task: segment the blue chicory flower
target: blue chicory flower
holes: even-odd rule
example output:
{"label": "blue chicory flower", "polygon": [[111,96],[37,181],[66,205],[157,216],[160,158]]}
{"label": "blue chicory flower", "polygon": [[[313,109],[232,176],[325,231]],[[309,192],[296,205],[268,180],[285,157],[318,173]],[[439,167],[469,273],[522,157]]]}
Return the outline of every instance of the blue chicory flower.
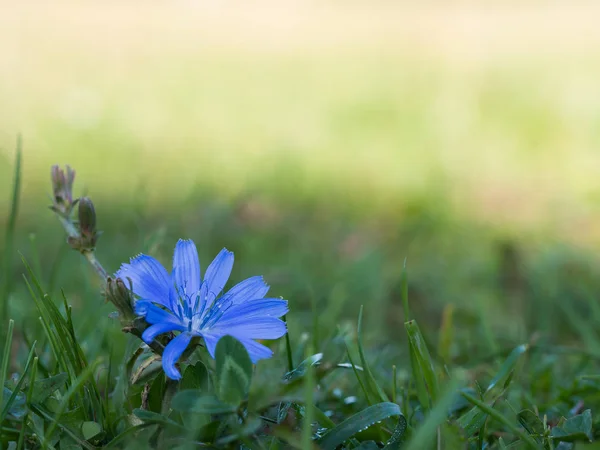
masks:
{"label": "blue chicory flower", "polygon": [[241,282],[219,297],[230,275],[234,260],[233,253],[224,248],[208,266],[202,280],[196,245],[190,240],[179,240],[175,248],[171,276],[155,258],[142,254],[131,259],[129,264],[123,264],[114,277],[131,280],[134,294],[139,298],[135,304],[135,312],[152,325],[143,332],[142,338],[147,344],[160,334],[171,332],[180,332],[166,347],[162,356],[163,369],[168,377],[175,380],[180,379],[181,375],[175,364],[195,335],[202,338],[210,355],[214,358],[216,345],[221,336],[231,335],[240,341],[248,352],[252,362],[271,357],[273,352],[255,339],[278,339],[287,332],[285,323],[278,318],[288,311],[287,301],[280,299],[264,298],[270,286],[265,284],[261,276],[251,277]]}

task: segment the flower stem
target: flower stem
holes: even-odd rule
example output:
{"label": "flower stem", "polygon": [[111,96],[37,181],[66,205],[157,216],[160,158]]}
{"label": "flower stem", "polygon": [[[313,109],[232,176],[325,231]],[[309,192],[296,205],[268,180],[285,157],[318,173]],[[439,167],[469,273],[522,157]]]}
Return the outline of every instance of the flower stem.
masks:
{"label": "flower stem", "polygon": [[67,217],[65,217],[61,214],[57,213],[57,216],[62,225],[66,232],[69,237],[79,237],[79,232],[72,221]]}
{"label": "flower stem", "polygon": [[101,264],[97,259],[93,250],[86,250],[82,252],[82,253],[98,274],[105,282],[108,278],[108,274]]}
{"label": "flower stem", "polygon": [[[294,370],[294,365],[293,360],[292,349],[289,334],[289,326],[285,335],[286,348],[288,367],[288,372],[290,372]],[[283,315],[283,320],[286,324],[287,327],[287,315]]]}
{"label": "flower stem", "polygon": [[[108,275],[106,271],[101,264],[97,259],[95,255],[94,250],[90,249],[82,249],[81,252],[101,278],[106,282]],[[80,233],[79,231],[71,219],[61,214],[57,213],[57,216],[69,238],[80,238]]]}

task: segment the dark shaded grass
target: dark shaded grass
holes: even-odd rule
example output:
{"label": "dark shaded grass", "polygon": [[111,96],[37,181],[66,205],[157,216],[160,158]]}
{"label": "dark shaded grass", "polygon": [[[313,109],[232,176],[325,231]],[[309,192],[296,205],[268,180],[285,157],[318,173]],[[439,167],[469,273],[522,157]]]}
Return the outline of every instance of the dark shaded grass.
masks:
{"label": "dark shaded grass", "polygon": [[[400,301],[401,273],[405,258],[410,269],[409,287],[413,308],[423,327],[435,333],[441,323],[443,307],[451,303],[454,307],[455,337],[454,358],[463,359],[463,352],[484,357],[491,348],[498,352],[539,332],[549,344],[557,339],[585,340],[589,350],[597,351],[599,338],[593,327],[580,326],[579,317],[591,317],[600,320],[600,312],[594,300],[600,281],[594,255],[587,251],[556,244],[531,244],[525,237],[508,241],[500,231],[462,222],[446,213],[436,212],[430,204],[399,214],[399,218],[363,219],[330,214],[318,206],[290,209],[258,198],[227,203],[200,197],[180,207],[176,214],[170,205],[164,214],[148,206],[101,201],[96,204],[99,226],[104,232],[98,244],[97,255],[109,271],[115,272],[121,263],[140,252],[152,254],[169,267],[174,243],[180,237],[192,238],[198,243],[201,260],[206,264],[224,245],[237,255],[231,282],[262,273],[272,286],[271,293],[290,299],[294,315],[290,316],[291,328],[316,327],[327,335],[332,326],[355,317],[360,304],[365,304],[366,335],[371,338],[369,330],[376,329],[380,341],[401,336],[398,326],[404,319]],[[111,310],[100,296],[98,280],[82,258],[66,246],[62,230],[49,211],[42,209],[33,216],[22,216],[12,243],[35,267],[41,268],[40,278],[55,297],[62,289],[73,305],[76,324],[84,328],[101,316],[108,331],[115,328],[106,317]],[[14,250],[9,277],[15,287],[9,307],[11,317],[27,322],[31,318],[32,306],[20,277],[24,270]],[[321,312],[316,323],[310,318],[313,307]],[[116,334],[102,340],[121,339],[116,329]],[[427,333],[435,343],[436,334]]]}

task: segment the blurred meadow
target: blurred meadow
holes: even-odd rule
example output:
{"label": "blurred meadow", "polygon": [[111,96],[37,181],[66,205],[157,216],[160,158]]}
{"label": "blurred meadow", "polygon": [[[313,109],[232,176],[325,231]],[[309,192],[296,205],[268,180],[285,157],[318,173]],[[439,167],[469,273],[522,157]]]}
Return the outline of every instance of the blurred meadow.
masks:
{"label": "blurred meadow", "polygon": [[102,234],[96,254],[111,273],[136,253],[152,254],[168,265],[178,237],[195,239],[204,267],[224,245],[237,254],[232,281],[261,273],[272,287],[271,293],[290,300],[290,339],[330,334],[339,325],[354,324],[360,304],[365,305],[365,331],[369,343],[384,352],[403,340],[400,276],[406,259],[412,308],[434,343],[453,309],[455,336],[449,355],[456,361],[476,360],[536,337],[547,343],[584,345],[600,353],[598,290],[600,286],[600,181],[600,4],[593,1],[351,1],[165,2],[0,1],[0,207],[3,227],[9,219],[16,135],[23,135],[22,189],[14,243],[0,242],[12,265],[2,274],[10,287],[9,312],[17,322],[34,328],[37,319],[22,279],[21,251],[49,292],[65,291],[84,336],[95,328],[104,334],[84,342],[92,356],[122,340],[120,326],[108,317],[112,309],[99,295],[99,283],[83,259],[64,244],[64,232],[49,210],[51,164],[68,164],[77,171],[75,192],[93,198]]}
{"label": "blurred meadow", "polygon": [[[78,284],[71,271],[58,269],[78,262],[76,255],[62,255],[62,231],[47,209],[50,164],[69,164],[77,170],[77,190],[94,198],[103,235],[98,250],[110,270],[138,251],[154,251],[168,259],[175,237],[188,236],[198,241],[205,259],[223,245],[234,249],[246,270],[266,271],[278,291],[298,303],[307,302],[308,291],[326,305],[332,291],[357,303],[377,303],[377,313],[392,321],[396,279],[406,257],[421,305],[434,311],[451,302],[476,311],[479,303],[508,315],[525,300],[509,300],[503,276],[527,286],[532,272],[547,263],[569,280],[561,264],[569,262],[593,272],[594,251],[599,242],[600,192],[597,176],[600,165],[600,33],[595,20],[600,10],[595,2],[425,2],[418,4],[387,2],[260,2],[250,5],[217,2],[104,2],[55,2],[4,2],[0,21],[0,170],[2,182],[1,209],[8,212],[16,133],[24,137],[23,179],[16,248],[27,256],[36,251],[41,271],[57,274],[55,285],[67,289]],[[15,255],[14,277],[23,272]],[[354,316],[356,305],[344,310]]]}

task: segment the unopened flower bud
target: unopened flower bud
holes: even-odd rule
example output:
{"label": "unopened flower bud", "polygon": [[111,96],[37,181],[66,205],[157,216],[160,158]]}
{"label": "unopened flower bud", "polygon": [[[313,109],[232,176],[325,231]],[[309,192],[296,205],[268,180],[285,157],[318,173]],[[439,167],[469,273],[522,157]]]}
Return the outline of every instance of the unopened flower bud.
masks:
{"label": "unopened flower bud", "polygon": [[53,165],[51,171],[51,176],[53,192],[53,202],[52,209],[57,212],[67,216],[71,213],[73,207],[77,201],[73,201],[72,191],[75,175],[75,171],[68,166],[66,166],[66,172],[57,165]]}
{"label": "unopened flower bud", "polygon": [[100,234],[96,229],[96,215],[93,203],[88,197],[84,197],[79,200],[78,206],[79,232],[79,236],[73,236],[69,237],[68,241],[71,247],[82,252],[91,251],[95,248],[97,240]]}
{"label": "unopened flower bud", "polygon": [[96,223],[96,215],[94,206],[92,201],[88,197],[84,197],[79,200],[78,212],[79,224],[82,234],[91,234],[95,231]]}
{"label": "unopened flower bud", "polygon": [[119,278],[114,279],[108,276],[106,290],[106,298],[118,309],[120,320],[125,324],[129,324],[135,317],[133,306],[133,300],[131,292],[123,280]]}

